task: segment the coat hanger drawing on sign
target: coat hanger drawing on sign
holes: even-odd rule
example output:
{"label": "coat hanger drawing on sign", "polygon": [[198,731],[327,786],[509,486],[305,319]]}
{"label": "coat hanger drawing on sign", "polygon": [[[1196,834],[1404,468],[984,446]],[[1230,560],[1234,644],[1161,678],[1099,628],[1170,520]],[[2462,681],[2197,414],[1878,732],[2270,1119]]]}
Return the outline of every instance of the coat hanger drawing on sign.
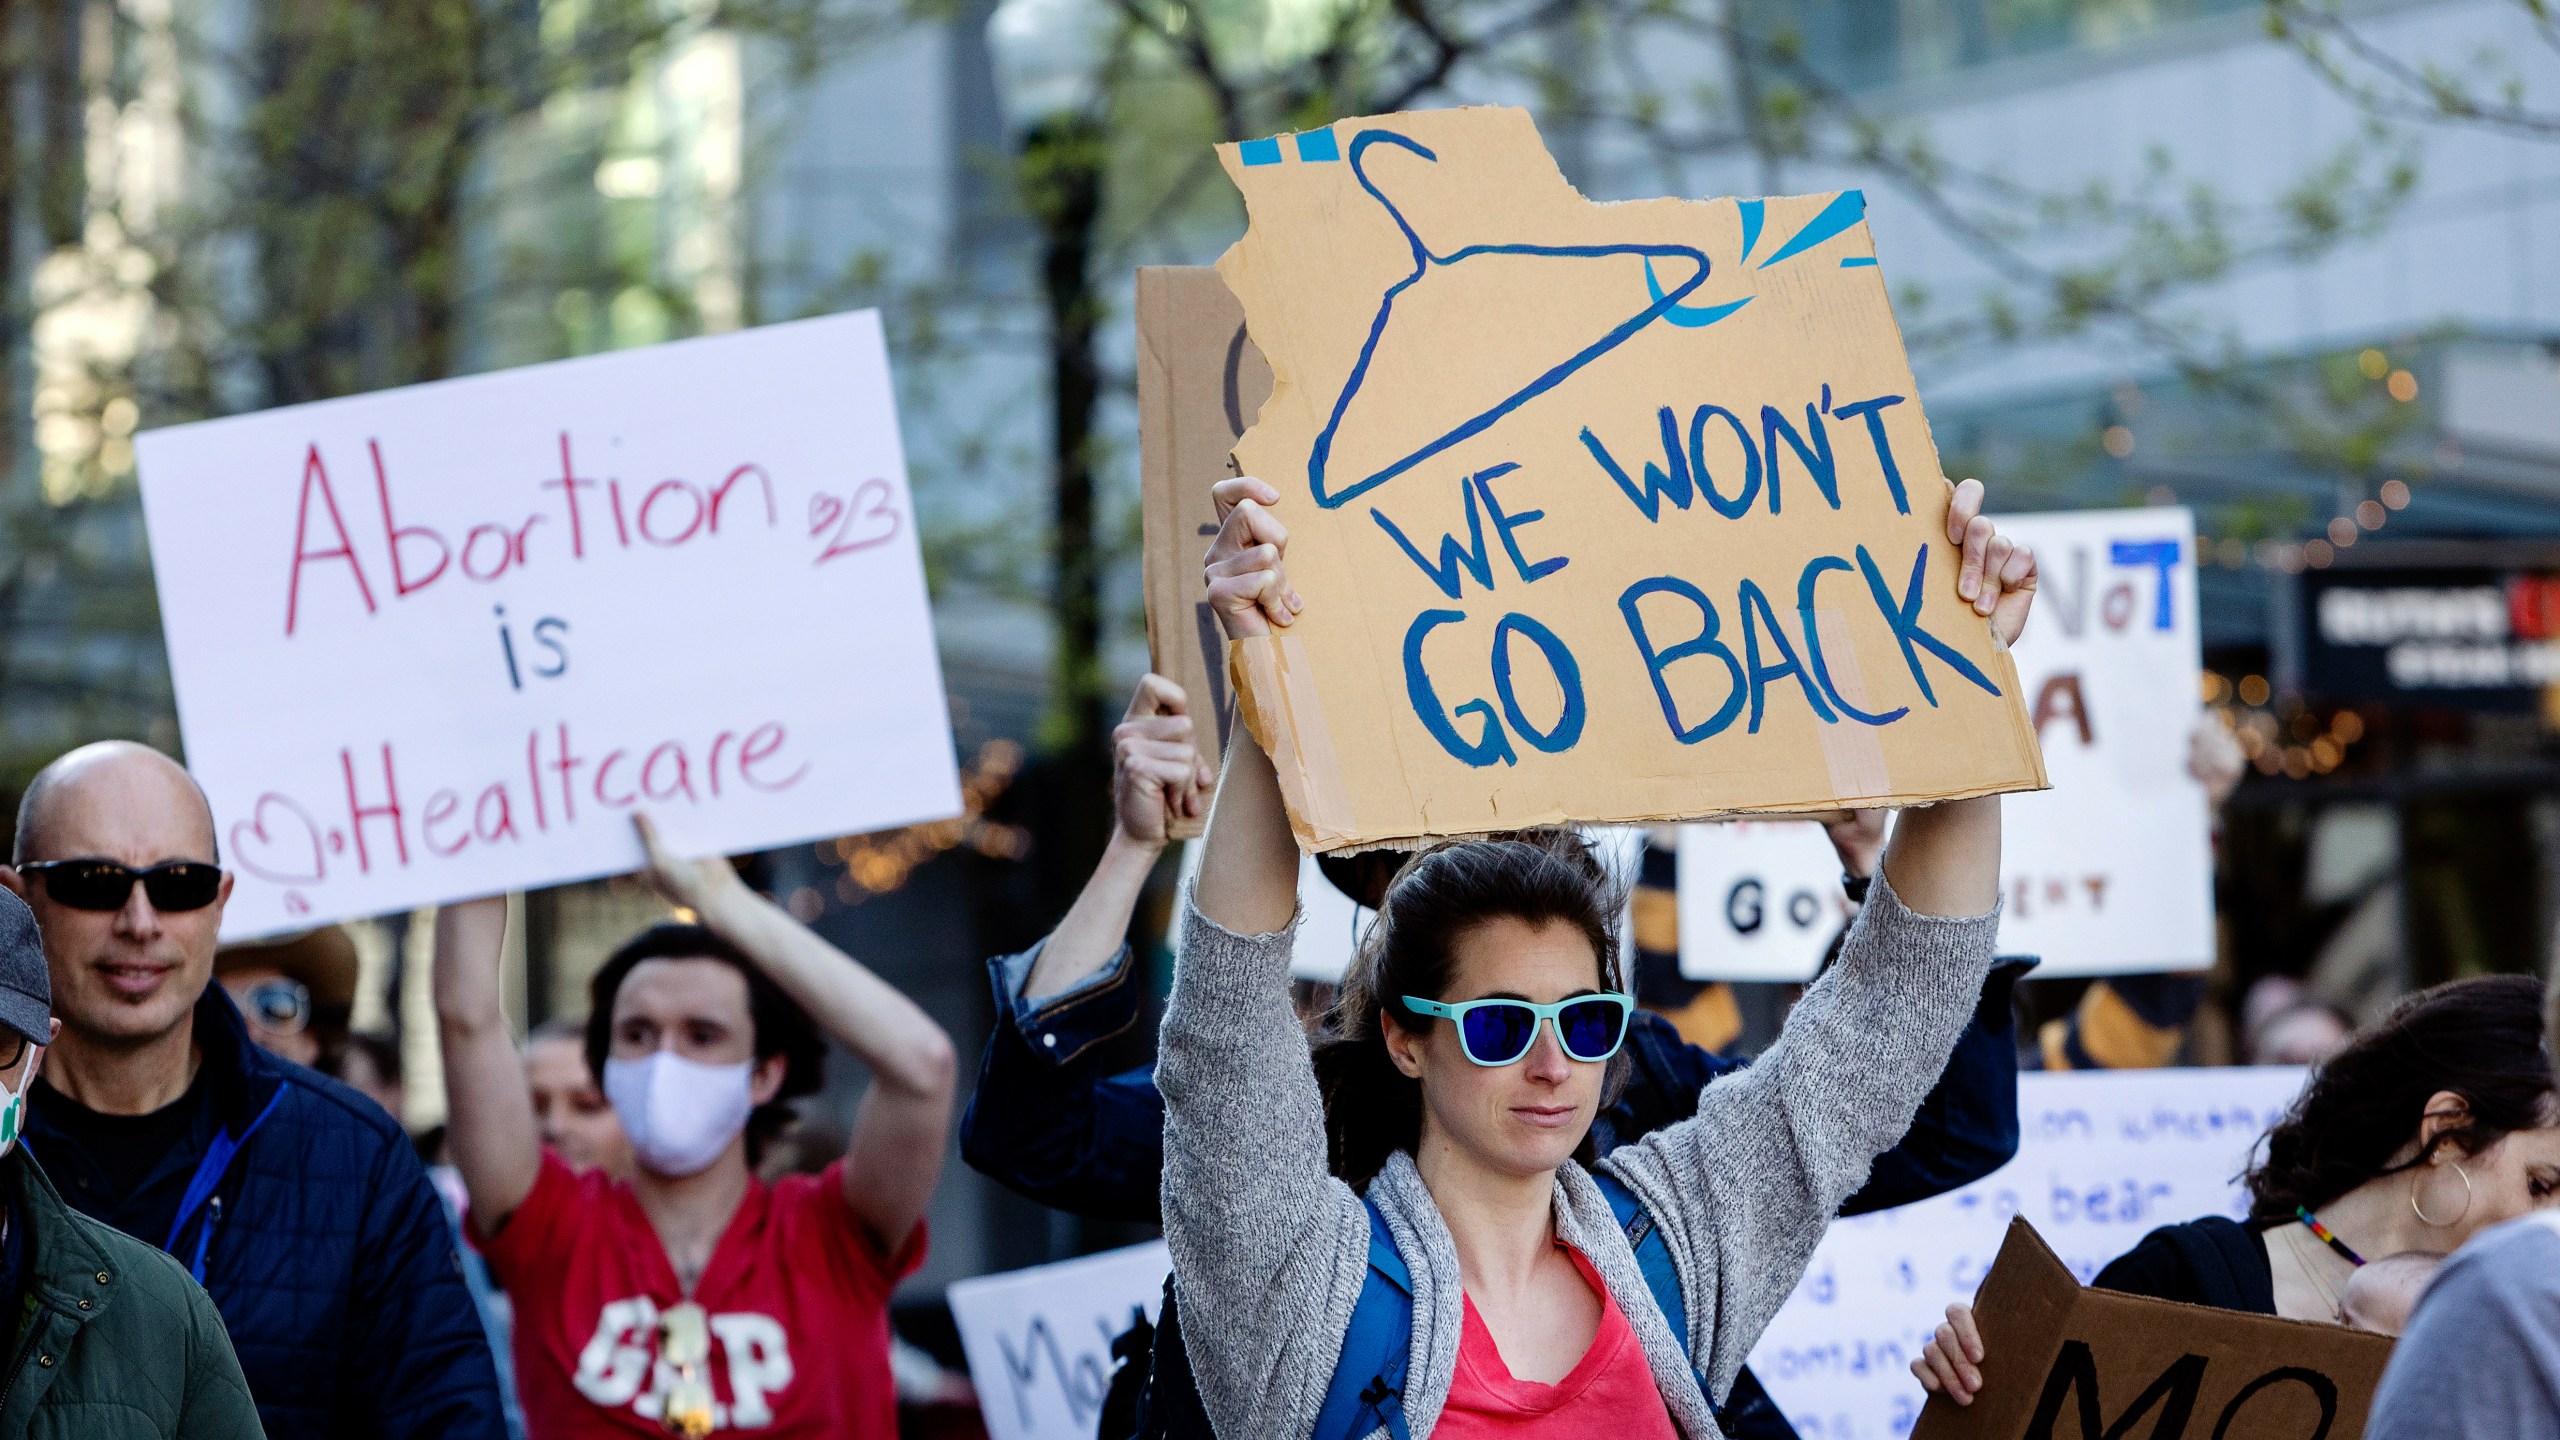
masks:
{"label": "coat hanger drawing on sign", "polygon": [[[1523,243],[1483,243],[1437,255],[1424,243],[1409,220],[1366,171],[1365,154],[1376,145],[1391,145],[1437,164],[1438,156],[1419,142],[1390,130],[1365,130],[1351,140],[1346,158],[1362,189],[1386,211],[1405,239],[1414,260],[1414,270],[1384,291],[1355,364],[1312,447],[1307,474],[1312,495],[1322,508],[1336,508],[1477,434],[1613,350],[1659,319],[1683,328],[1702,328],[1739,311],[1752,297],[1711,305],[1681,304],[1707,280],[1709,258],[1696,247],[1673,244],[1542,245]],[[1649,303],[1576,352],[1550,366],[1523,385],[1379,469],[1340,489],[1329,489],[1327,472],[1334,441],[1364,384],[1399,297],[1433,272],[1490,254],[1585,260],[1631,255],[1642,259]],[[1765,268],[1791,258],[1849,228],[1863,218],[1863,195],[1854,190],[1841,192],[1799,232],[1755,268]],[[1763,226],[1764,201],[1740,201],[1744,233],[1742,255],[1746,262]],[[1654,265],[1677,260],[1691,262],[1695,270],[1667,292]],[[1872,264],[1871,258],[1841,262]]]}

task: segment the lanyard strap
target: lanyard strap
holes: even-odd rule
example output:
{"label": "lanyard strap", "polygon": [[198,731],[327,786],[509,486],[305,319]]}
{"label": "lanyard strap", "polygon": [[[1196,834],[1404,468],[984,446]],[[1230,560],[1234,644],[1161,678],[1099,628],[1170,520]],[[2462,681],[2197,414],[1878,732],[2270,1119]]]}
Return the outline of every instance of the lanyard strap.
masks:
{"label": "lanyard strap", "polygon": [[[278,1106],[290,1086],[280,1082],[277,1090],[266,1105],[236,1139],[226,1130],[218,1128],[190,1179],[162,1248],[175,1255],[178,1241],[189,1221],[203,1208],[220,1183],[233,1157]],[[210,1235],[200,1236],[190,1269],[197,1282],[203,1284],[206,1254]]]}

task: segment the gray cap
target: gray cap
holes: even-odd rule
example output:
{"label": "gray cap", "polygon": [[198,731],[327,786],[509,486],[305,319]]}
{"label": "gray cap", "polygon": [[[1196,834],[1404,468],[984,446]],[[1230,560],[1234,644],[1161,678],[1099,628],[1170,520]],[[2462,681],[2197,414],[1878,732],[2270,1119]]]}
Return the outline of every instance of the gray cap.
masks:
{"label": "gray cap", "polygon": [[50,1043],[50,995],[49,972],[36,921],[29,907],[13,893],[0,889],[0,1023],[38,1046]]}

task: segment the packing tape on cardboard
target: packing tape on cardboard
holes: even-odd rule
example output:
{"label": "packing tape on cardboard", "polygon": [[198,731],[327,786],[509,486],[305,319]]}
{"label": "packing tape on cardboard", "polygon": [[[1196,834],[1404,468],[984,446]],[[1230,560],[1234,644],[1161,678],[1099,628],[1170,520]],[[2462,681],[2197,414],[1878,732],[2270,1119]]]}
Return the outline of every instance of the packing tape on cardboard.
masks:
{"label": "packing tape on cardboard", "polygon": [[1272,759],[1301,848],[1318,851],[1340,843],[1353,833],[1353,816],[1343,772],[1317,693],[1314,667],[1299,637],[1286,635],[1229,640],[1227,658],[1229,678],[1239,715]]}
{"label": "packing tape on cardboard", "polygon": [[[1843,802],[1890,796],[1894,791],[1878,728],[1844,716],[1837,723],[1818,726],[1818,735],[1833,794]],[[1873,713],[1858,660],[1855,641],[1843,611],[1821,607],[1815,611],[1815,624],[1821,640],[1822,658],[1837,697],[1862,711]]]}

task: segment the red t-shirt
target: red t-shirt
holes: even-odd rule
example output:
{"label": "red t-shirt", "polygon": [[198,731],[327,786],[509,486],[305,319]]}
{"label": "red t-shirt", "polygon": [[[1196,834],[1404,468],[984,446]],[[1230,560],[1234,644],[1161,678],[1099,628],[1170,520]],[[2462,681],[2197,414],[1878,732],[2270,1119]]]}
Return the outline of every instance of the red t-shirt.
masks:
{"label": "red t-shirt", "polygon": [[[717,1243],[693,1297],[708,1313],[716,1428],[788,1436],[896,1440],[896,1403],[888,1362],[887,1302],[896,1283],[920,1265],[927,1245],[921,1222],[896,1255],[883,1253],[843,1201],[840,1160],[818,1177],[790,1177],[770,1187],[754,1180]],[[538,1439],[661,1435],[660,1397],[676,1377],[656,1364],[657,1317],[684,1298],[663,1247],[628,1185],[593,1171],[580,1177],[546,1149],[535,1186],[498,1234],[478,1246],[512,1298],[517,1385],[529,1432]]]}
{"label": "red t-shirt", "polygon": [[1679,1440],[1637,1336],[1586,1257],[1569,1247],[1562,1247],[1603,1302],[1603,1314],[1593,1342],[1568,1376],[1552,1385],[1514,1379],[1470,1299],[1465,1301],[1462,1334],[1452,1386],[1435,1431],[1435,1440],[1528,1440],[1532,1437],[1606,1436],[1613,1440]]}

